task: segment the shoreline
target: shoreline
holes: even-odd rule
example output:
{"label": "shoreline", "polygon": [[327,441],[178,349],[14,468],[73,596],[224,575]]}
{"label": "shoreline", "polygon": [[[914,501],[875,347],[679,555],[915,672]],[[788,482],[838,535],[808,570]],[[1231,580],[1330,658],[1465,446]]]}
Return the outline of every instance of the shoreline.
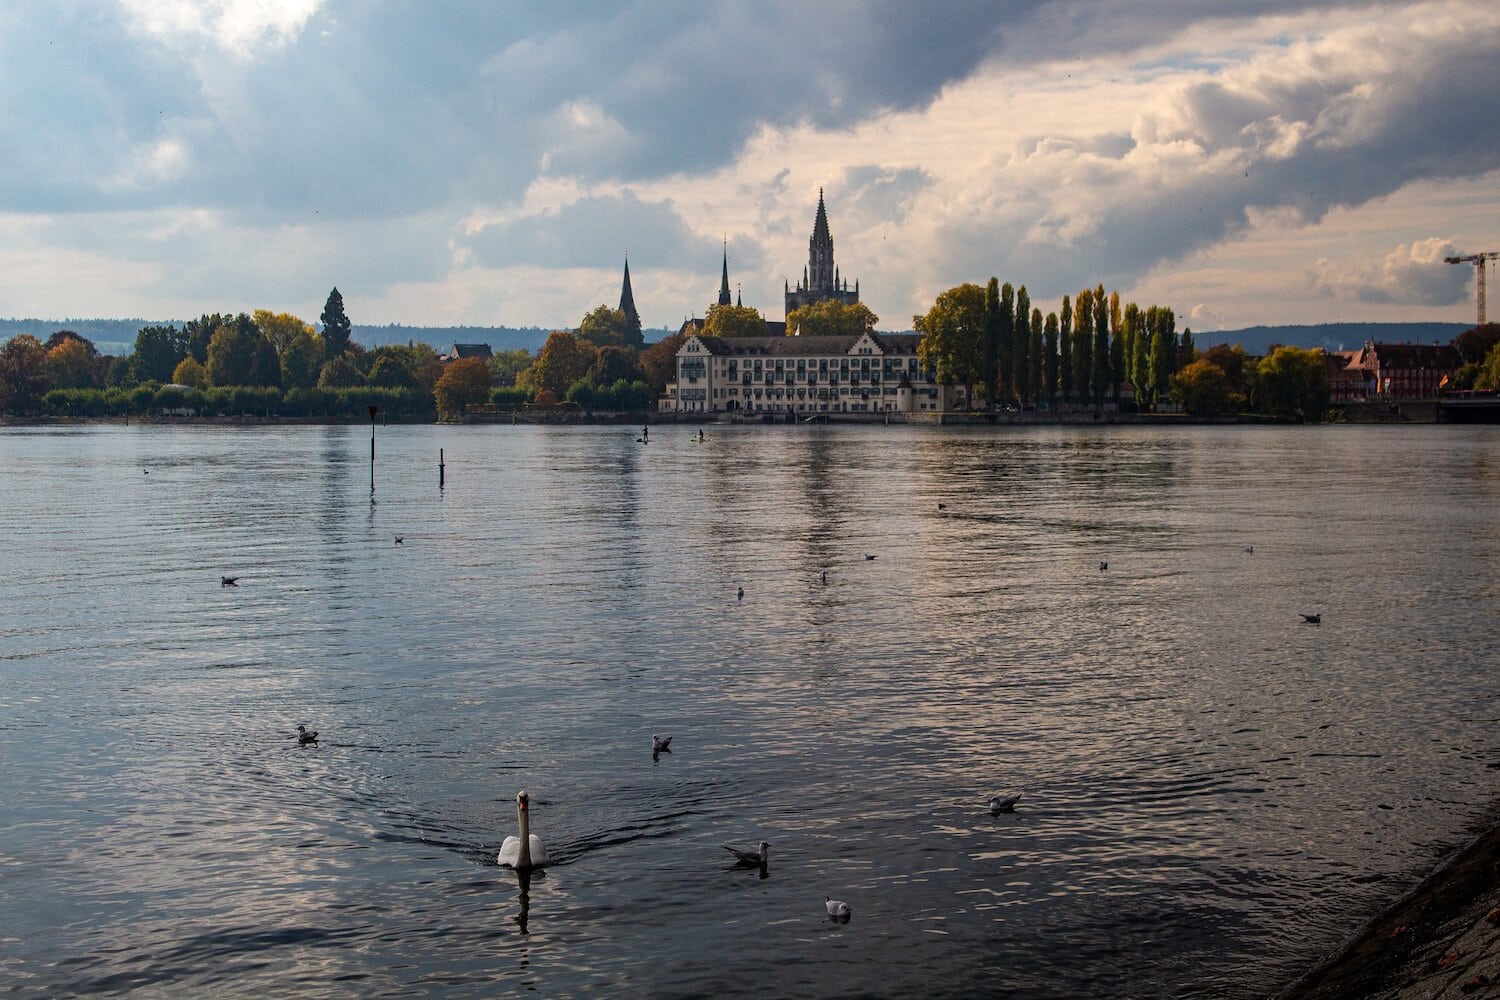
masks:
{"label": "shoreline", "polygon": [[1491,817],[1490,826],[1441,862],[1433,872],[1377,914],[1328,958],[1277,994],[1278,1000],[1342,1000],[1346,998],[1374,998],[1380,1000],[1435,1000],[1439,998],[1500,997],[1500,817]]}

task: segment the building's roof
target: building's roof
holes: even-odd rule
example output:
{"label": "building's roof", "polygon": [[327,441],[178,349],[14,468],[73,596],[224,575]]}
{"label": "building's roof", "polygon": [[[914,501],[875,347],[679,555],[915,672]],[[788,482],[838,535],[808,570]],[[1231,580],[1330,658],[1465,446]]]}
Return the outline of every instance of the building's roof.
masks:
{"label": "building's roof", "polygon": [[1432,344],[1376,343],[1366,346],[1366,352],[1372,352],[1379,367],[1397,369],[1456,369],[1462,365],[1462,357],[1453,345]]}
{"label": "building's roof", "polygon": [[454,344],[450,357],[457,359],[470,358],[488,358],[492,356],[491,346],[486,343],[479,344]]}
{"label": "building's roof", "polygon": [[[847,336],[817,336],[715,337],[698,334],[698,338],[713,355],[735,357],[748,356],[791,357],[824,356],[848,354],[865,335]],[[919,334],[889,334],[871,333],[871,337],[881,349],[883,355],[915,355],[920,338]]]}

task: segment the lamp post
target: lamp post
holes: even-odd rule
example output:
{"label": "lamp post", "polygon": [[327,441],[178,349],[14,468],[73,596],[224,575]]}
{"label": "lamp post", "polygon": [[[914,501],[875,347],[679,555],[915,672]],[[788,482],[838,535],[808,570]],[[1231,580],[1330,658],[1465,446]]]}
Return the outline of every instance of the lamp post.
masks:
{"label": "lamp post", "polygon": [[378,410],[378,406],[374,404],[370,404],[368,408],[371,424],[371,448],[370,471],[370,492],[373,499],[375,491],[375,423]]}

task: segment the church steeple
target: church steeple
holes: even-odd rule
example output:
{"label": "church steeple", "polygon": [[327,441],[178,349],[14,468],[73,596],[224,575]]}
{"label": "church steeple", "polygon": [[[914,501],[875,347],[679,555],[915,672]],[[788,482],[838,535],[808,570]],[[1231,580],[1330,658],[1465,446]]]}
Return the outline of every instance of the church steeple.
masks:
{"label": "church steeple", "polygon": [[727,268],[727,236],[724,245],[723,265],[722,272],[721,285],[718,297],[718,304],[724,306],[732,305],[732,299],[729,284]]}
{"label": "church steeple", "polygon": [[852,292],[841,277],[834,260],[834,248],[825,204],[824,191],[820,187],[813,231],[809,241],[809,260],[802,279],[795,291],[788,290],[785,295],[787,312],[825,300],[835,300],[849,306],[859,302],[858,282]]}
{"label": "church steeple", "polygon": [[630,277],[627,254],[625,259],[623,280],[619,306],[619,310],[623,312],[632,329],[638,333],[641,329],[641,321],[634,300]]}

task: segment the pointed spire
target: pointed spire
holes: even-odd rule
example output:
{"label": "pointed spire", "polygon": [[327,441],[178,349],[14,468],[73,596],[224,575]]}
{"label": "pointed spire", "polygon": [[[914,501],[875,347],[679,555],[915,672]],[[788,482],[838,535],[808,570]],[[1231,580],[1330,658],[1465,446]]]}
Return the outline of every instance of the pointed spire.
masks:
{"label": "pointed spire", "polygon": [[718,300],[718,305],[730,305],[732,301],[729,284],[727,268],[727,235],[724,240],[723,268]]}
{"label": "pointed spire", "polygon": [[640,330],[640,318],[634,302],[628,263],[628,251],[625,260],[623,281],[619,307],[620,311],[624,313],[627,319],[636,330]]}
{"label": "pointed spire", "polygon": [[736,300],[735,305],[738,307],[742,307],[742,301],[741,294],[742,290],[738,282],[736,285]]}
{"label": "pointed spire", "polygon": [[814,243],[819,245],[831,243],[831,236],[825,207],[823,190],[820,186],[818,206],[816,213],[815,224],[812,239]]}

